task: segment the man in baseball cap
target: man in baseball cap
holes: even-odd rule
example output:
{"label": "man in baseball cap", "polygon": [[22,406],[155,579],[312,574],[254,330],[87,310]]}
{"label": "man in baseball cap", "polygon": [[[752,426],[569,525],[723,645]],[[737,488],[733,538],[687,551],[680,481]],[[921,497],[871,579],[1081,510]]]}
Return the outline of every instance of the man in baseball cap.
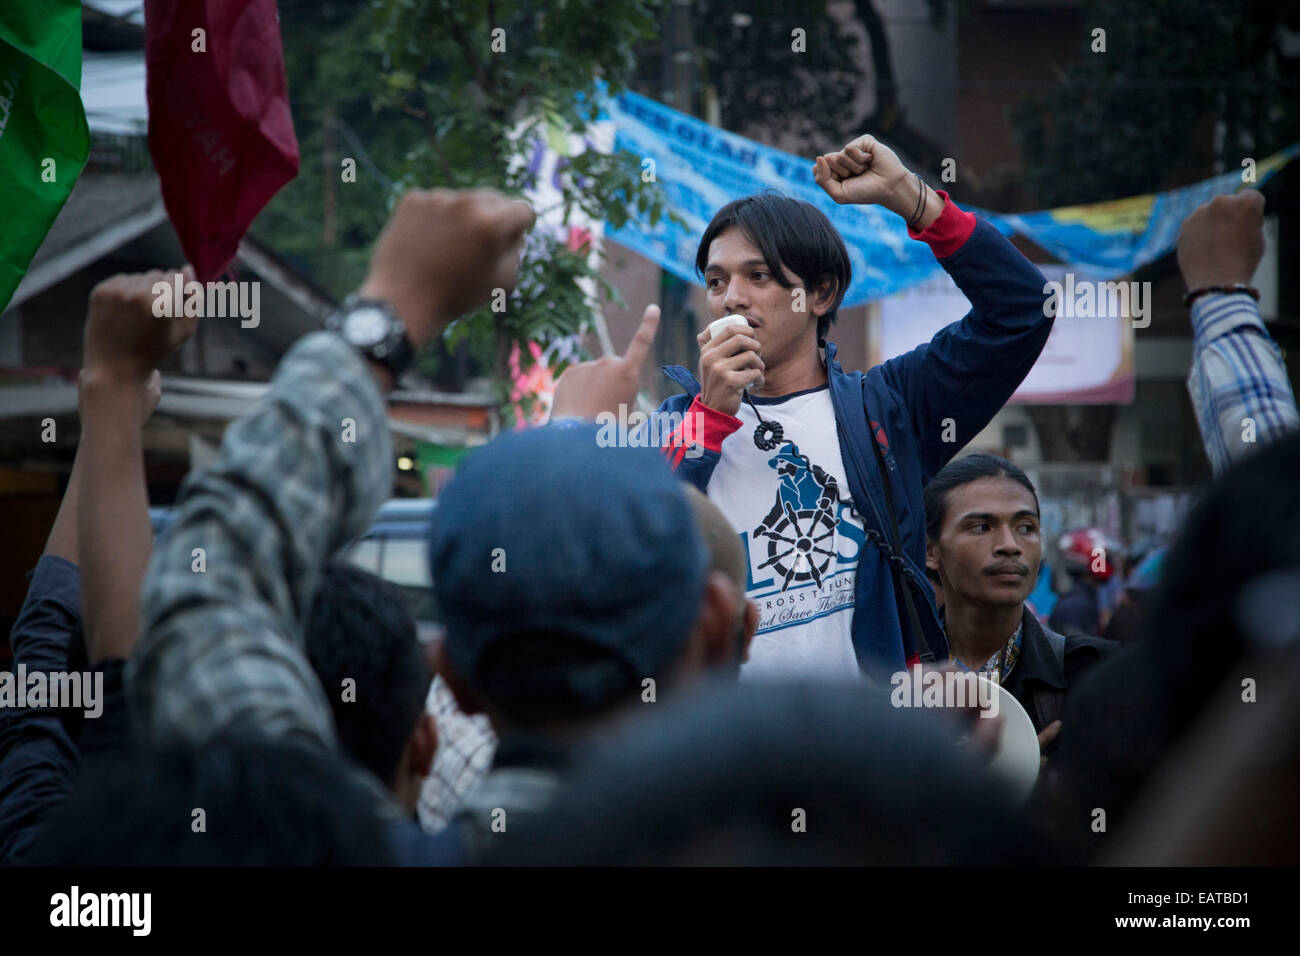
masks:
{"label": "man in baseball cap", "polygon": [[653,705],[660,694],[694,674],[737,663],[736,608],[743,597],[727,574],[713,569],[684,491],[658,453],[652,449],[601,447],[596,426],[551,426],[504,436],[467,458],[441,497],[431,529],[429,566],[444,614],[446,635],[438,653],[438,668],[463,711],[487,713],[500,740],[491,771],[453,817],[475,859],[494,835],[514,831],[510,822],[547,805],[559,786],[573,744],[609,722],[617,711]]}

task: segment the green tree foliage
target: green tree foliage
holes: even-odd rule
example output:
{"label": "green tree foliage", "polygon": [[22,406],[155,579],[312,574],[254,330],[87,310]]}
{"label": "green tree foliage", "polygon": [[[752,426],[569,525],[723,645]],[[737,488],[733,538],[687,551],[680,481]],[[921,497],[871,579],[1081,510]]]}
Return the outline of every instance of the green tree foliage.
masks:
{"label": "green tree foliage", "polygon": [[[792,4],[784,0],[755,0],[743,6],[721,0],[696,0],[691,7],[691,36],[698,67],[695,100],[698,111],[706,110],[708,95],[716,96],[720,126],[736,133],[764,138],[774,129],[788,130],[807,142],[806,155],[836,149],[862,132],[873,132],[924,165],[932,165],[947,152],[911,126],[899,94],[885,22],[872,0],[836,5],[823,0]],[[668,84],[664,53],[669,38],[662,34],[642,51],[634,84],[639,91],[658,99]],[[951,0],[927,0],[920,10],[936,28],[949,16]],[[848,111],[862,85],[870,83],[875,94],[873,109],[863,116]],[[794,30],[800,30],[801,53],[794,50]]]}
{"label": "green tree foliage", "polygon": [[[373,3],[282,3],[281,16],[292,96],[304,161],[300,180],[281,194],[258,223],[283,249],[307,261],[337,295],[358,283],[368,250],[397,194],[407,188],[494,188],[517,195],[533,186],[536,137],[567,131],[583,143],[554,176],[564,221],[579,211],[594,220],[622,224],[636,211],[657,222],[665,207],[658,183],[642,181],[641,156],[596,150],[585,135],[598,114],[595,95],[600,82],[613,93],[626,86],[635,66],[634,49],[654,35],[660,0],[606,0],[599,4],[560,1],[544,4],[499,0],[377,0]],[[569,250],[563,238],[537,230],[526,248],[519,286],[499,313],[489,306],[458,321],[447,337],[452,347],[462,344],[501,381],[513,342],[548,341],[577,332],[591,312],[578,280],[600,281],[581,249]],[[326,176],[333,177],[337,247],[320,249],[327,200]],[[338,181],[342,157],[357,159],[356,183]],[[329,170],[320,159],[330,136],[335,144]]]}
{"label": "green tree foliage", "polygon": [[[1243,157],[1260,159],[1300,137],[1299,61],[1284,54],[1281,27],[1300,28],[1300,4],[1292,0],[1091,0],[1084,6],[1078,59],[1064,70],[1060,85],[1039,96],[1025,98],[1011,114],[1024,158],[1026,182],[1037,208],[1090,203],[1184,186],[1218,172],[1240,169]],[[1099,461],[1108,458],[1114,407],[1029,406],[1045,459]],[[1156,278],[1174,268],[1169,260],[1148,267],[1138,278]],[[1105,52],[1094,52],[1096,28],[1104,30]]]}
{"label": "green tree foliage", "polygon": [[[657,4],[643,0],[611,0],[598,5],[563,1],[542,5],[501,0],[474,3],[439,0],[379,0],[377,37],[386,84],[378,99],[384,107],[417,117],[427,133],[404,158],[398,176],[402,185],[496,188],[518,194],[536,183],[532,162],[537,139],[561,130],[583,137],[583,147],[571,156],[554,178],[565,223],[575,211],[616,226],[626,222],[634,208],[656,222],[665,209],[658,183],[642,182],[641,156],[595,149],[584,135],[597,117],[596,88],[602,81],[612,94],[625,87],[635,67],[635,47],[655,32]],[[601,281],[582,250],[567,249],[564,238],[538,230],[526,250],[520,283],[505,312],[497,315],[488,307],[460,321],[449,336],[453,342],[464,341],[502,375],[513,342],[545,342],[577,332],[590,311],[577,280]]]}
{"label": "green tree foliage", "polygon": [[[1061,85],[1040,96],[1025,99],[1012,115],[1025,158],[1026,178],[1039,206],[1051,206],[1093,202],[1185,185],[1217,170],[1239,168],[1242,157],[1261,158],[1295,140],[1300,129],[1300,97],[1297,90],[1300,62],[1284,55],[1279,26],[1300,29],[1300,3],[1288,0],[1092,0],[1084,8],[1079,59],[1064,71]],[[1094,29],[1104,29],[1105,52],[1094,52]]]}
{"label": "green tree foliage", "polygon": [[[779,128],[788,129],[822,150],[836,148],[853,135],[853,117],[845,110],[863,81],[866,52],[845,19],[830,16],[825,0],[796,5],[777,0],[758,0],[742,7],[718,0],[702,0],[693,6],[693,34],[699,49],[701,85],[716,89],[722,127],[745,134]],[[804,53],[792,50],[794,30],[801,30]]]}
{"label": "green tree foliage", "polygon": [[[254,231],[291,259],[338,299],[355,289],[364,277],[371,244],[387,218],[397,161],[424,136],[422,127],[413,117],[376,111],[373,102],[383,83],[378,52],[374,45],[375,15],[368,0],[279,0],[281,30],[292,111],[301,154],[300,175],[277,194],[256,221]],[[342,162],[346,157],[357,161],[356,182],[342,182]],[[333,242],[328,242],[326,206],[332,190],[334,215]]]}

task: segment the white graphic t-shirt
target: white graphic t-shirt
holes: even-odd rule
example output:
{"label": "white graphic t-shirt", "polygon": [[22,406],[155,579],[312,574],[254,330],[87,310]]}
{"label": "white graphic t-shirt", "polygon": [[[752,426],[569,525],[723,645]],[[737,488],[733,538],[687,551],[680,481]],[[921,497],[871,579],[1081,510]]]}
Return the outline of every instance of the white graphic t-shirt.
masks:
{"label": "white graphic t-shirt", "polygon": [[858,559],[865,537],[847,486],[829,387],[823,387],[774,399],[752,399],[763,421],[780,424],[782,435],[770,451],[759,450],[753,438],[759,419],[747,400],[736,414],[743,425],[723,441],[720,458],[707,487],[707,496],[719,508],[739,534],[748,562],[747,594],[758,606],[759,624],[741,678],[858,678],[859,670],[851,639]]}

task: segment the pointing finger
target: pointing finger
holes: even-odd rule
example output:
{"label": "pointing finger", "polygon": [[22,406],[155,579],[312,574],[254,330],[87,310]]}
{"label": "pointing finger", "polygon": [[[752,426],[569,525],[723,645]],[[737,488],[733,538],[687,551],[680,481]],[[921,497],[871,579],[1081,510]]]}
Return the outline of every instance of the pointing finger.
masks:
{"label": "pointing finger", "polygon": [[526,200],[509,200],[502,208],[500,220],[502,230],[509,245],[516,245],[522,241],[525,233],[532,228],[535,223],[535,213],[532,207]]}
{"label": "pointing finger", "polygon": [[639,370],[643,364],[655,337],[660,320],[661,312],[658,306],[653,304],[646,307],[640,324],[624,356],[624,362]]}

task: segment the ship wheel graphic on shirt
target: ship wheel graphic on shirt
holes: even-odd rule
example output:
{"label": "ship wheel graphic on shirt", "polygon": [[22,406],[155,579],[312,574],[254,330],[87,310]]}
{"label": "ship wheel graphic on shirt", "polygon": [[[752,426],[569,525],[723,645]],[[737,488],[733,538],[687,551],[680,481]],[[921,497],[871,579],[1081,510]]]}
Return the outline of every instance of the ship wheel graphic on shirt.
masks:
{"label": "ship wheel graphic on shirt", "polygon": [[774,506],[753,533],[753,539],[767,538],[768,558],[758,568],[771,568],[783,577],[782,592],[792,584],[813,581],[819,588],[835,554],[834,539],[836,528],[835,507],[840,498],[835,478],[800,454],[796,445],[787,441],[767,464],[777,472],[779,483]]}

